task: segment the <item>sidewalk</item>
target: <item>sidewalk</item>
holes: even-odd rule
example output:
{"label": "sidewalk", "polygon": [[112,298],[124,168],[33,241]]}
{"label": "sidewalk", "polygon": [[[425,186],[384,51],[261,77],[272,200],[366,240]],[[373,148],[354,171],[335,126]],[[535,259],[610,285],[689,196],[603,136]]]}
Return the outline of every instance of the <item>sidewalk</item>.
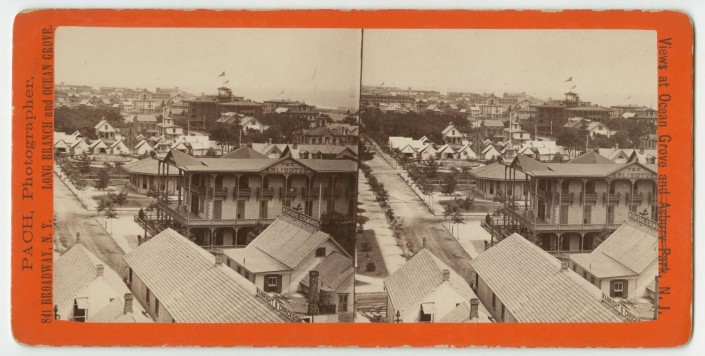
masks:
{"label": "sidewalk", "polygon": [[361,206],[365,211],[362,215],[366,216],[369,220],[365,225],[365,229],[373,230],[385,264],[390,275],[406,262],[402,249],[398,246],[394,235],[385,218],[384,212],[375,199],[374,195],[362,174],[360,173],[358,198]]}
{"label": "sidewalk", "polygon": [[[144,236],[144,229],[134,221],[134,214],[127,212],[118,213],[117,219],[104,219],[100,216],[97,216],[95,220],[106,232],[124,252],[126,254],[128,253],[138,246],[138,242],[137,235]],[[105,227],[105,221],[107,221],[107,230]]]}

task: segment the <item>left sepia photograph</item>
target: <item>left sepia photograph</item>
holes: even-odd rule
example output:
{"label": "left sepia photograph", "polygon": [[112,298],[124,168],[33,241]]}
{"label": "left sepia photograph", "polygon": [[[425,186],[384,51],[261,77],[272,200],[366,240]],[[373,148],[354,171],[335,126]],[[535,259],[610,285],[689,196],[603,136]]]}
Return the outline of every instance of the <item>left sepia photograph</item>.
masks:
{"label": "left sepia photograph", "polygon": [[56,31],[55,63],[54,176],[54,319],[78,322],[119,323],[163,323],[352,322],[358,175],[358,154],[362,32],[358,29],[247,29],[58,27]]}

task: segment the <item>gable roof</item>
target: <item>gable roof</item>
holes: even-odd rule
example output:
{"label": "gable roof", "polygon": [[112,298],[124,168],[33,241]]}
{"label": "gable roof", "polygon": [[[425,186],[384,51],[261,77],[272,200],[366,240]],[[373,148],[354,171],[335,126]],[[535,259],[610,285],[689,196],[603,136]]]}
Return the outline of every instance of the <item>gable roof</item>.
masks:
{"label": "gable roof", "polygon": [[256,273],[274,271],[286,271],[295,269],[320,246],[328,240],[335,241],[331,236],[308,223],[290,216],[282,214],[248,245],[243,249],[231,249],[224,251],[227,256],[250,271]]}
{"label": "gable roof", "polygon": [[402,314],[408,312],[424,298],[438,288],[442,284],[446,282],[443,279],[443,270],[448,270],[451,274],[448,282],[453,289],[466,300],[469,300],[477,297],[469,285],[462,277],[434,255],[428,249],[423,249],[417,253],[412,257],[396,271],[384,280],[384,284],[390,300],[395,310],[399,310]]}
{"label": "gable roof", "polygon": [[570,256],[572,260],[598,278],[603,278],[640,275],[652,264],[658,259],[658,241],[656,229],[629,219],[623,224],[593,251],[588,254],[578,254]]}
{"label": "gable roof", "polygon": [[601,290],[588,282],[571,270],[561,271],[561,262],[519,234],[514,233],[472,260],[470,264],[483,281],[515,318],[519,322],[619,322],[628,320],[623,315],[602,301],[603,297]]}
{"label": "gable roof", "polygon": [[[131,292],[118,274],[105,264],[86,248],[79,243],[74,245],[55,260],[54,267],[54,302],[60,315],[65,318],[69,315],[76,298],[86,298],[89,303],[87,322],[114,322],[120,319],[147,322],[152,320],[142,314],[143,309],[138,302],[133,301],[133,313],[124,314],[124,295]],[[103,275],[99,277],[97,273],[98,265],[103,265]],[[115,309],[109,312],[104,309]],[[114,301],[118,305],[111,305]]]}
{"label": "gable roof", "polygon": [[478,304],[478,318],[470,319],[470,313],[471,307],[469,302],[463,302],[458,305],[449,312],[439,320],[439,322],[446,323],[471,323],[486,322],[490,322],[489,316],[485,309]]}
{"label": "gable roof", "polygon": [[264,154],[260,153],[246,145],[244,145],[222,156],[221,158],[233,158],[242,159],[263,158],[268,158]]}
{"label": "gable roof", "polygon": [[[352,259],[345,255],[334,251],[334,252],[325,257],[313,270],[318,271],[319,273],[319,277],[320,289],[328,291],[335,291],[348,280],[354,277],[354,269]],[[307,287],[309,286],[309,276],[308,274],[302,279],[301,284]]]}
{"label": "gable roof", "polygon": [[[158,171],[158,160],[152,157],[148,157],[143,159],[135,161],[130,162],[123,165],[123,167],[128,173],[148,175],[157,175]],[[169,171],[169,176],[178,176],[178,171],[174,169]],[[166,171],[162,173],[166,176]]]}
{"label": "gable roof", "polygon": [[601,155],[593,150],[589,150],[589,151],[579,156],[568,161],[567,163],[593,164],[613,164],[614,162],[607,158]]}
{"label": "gable roof", "polygon": [[256,286],[225,265],[216,266],[214,256],[169,227],[129,252],[124,258],[133,272],[146,286],[160,303],[177,322],[195,322],[199,323],[212,322],[278,322],[289,321],[284,316],[256,296]]}
{"label": "gable roof", "polygon": [[[507,176],[505,179],[505,173],[506,165],[498,162],[493,162],[493,163],[474,169],[470,170],[469,173],[473,176],[478,179],[482,179],[501,180],[509,179],[509,171],[506,172]],[[516,173],[516,180],[525,180],[525,174],[517,170]]]}

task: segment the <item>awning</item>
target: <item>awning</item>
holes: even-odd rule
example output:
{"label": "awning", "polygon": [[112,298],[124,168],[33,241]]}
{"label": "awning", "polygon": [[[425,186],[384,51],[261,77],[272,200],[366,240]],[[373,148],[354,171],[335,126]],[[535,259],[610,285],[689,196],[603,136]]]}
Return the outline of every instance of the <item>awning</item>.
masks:
{"label": "awning", "polygon": [[424,314],[434,314],[435,309],[434,304],[435,303],[422,303],[421,307]]}

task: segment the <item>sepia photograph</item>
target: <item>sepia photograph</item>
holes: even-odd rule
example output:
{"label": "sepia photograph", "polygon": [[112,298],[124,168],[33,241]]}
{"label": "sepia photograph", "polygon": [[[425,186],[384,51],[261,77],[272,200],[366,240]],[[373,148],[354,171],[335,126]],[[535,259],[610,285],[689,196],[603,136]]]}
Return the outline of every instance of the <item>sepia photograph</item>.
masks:
{"label": "sepia photograph", "polygon": [[358,167],[358,132],[362,32],[358,29],[247,29],[59,27],[56,32],[55,64],[54,173],[54,319],[78,322],[161,323],[352,322]]}
{"label": "sepia photograph", "polygon": [[364,30],[360,105],[361,133],[360,178],[355,308],[358,322],[415,323],[606,323],[651,321],[657,318],[659,260],[657,238],[657,127],[662,123],[657,113],[657,40],[655,31],[608,30]]}

